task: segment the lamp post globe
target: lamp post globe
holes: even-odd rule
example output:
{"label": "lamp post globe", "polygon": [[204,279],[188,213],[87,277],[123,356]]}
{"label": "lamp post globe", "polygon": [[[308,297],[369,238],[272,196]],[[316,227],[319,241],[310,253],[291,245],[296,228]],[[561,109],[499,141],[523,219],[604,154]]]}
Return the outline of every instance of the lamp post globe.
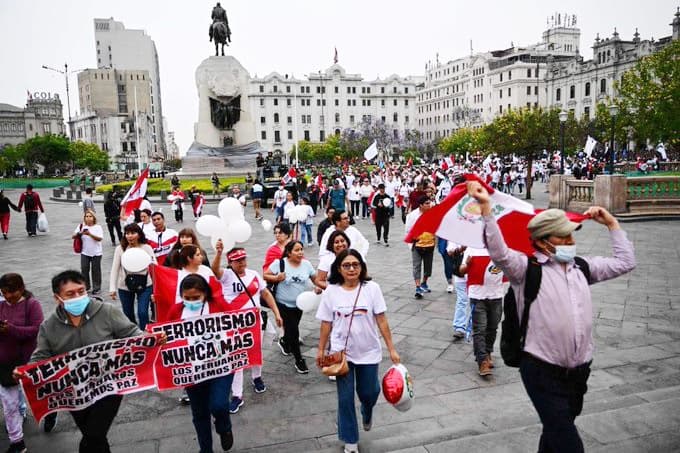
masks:
{"label": "lamp post globe", "polygon": [[565,147],[564,142],[565,138],[564,130],[565,124],[568,118],[568,113],[563,110],[559,113],[560,129],[561,144],[560,159],[560,174],[565,175],[564,162]]}

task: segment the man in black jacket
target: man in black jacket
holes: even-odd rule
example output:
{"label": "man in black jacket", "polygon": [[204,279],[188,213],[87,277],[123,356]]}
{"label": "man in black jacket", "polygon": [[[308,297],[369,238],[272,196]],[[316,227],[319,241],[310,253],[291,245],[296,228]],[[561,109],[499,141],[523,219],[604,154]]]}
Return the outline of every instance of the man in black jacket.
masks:
{"label": "man in black jacket", "polygon": [[317,241],[320,246],[322,237],[323,239],[324,234],[329,227],[333,225],[332,218],[335,212],[335,208],[328,206],[326,212],[327,217],[323,221],[319,223],[317,233]]}
{"label": "man in black jacket", "polygon": [[115,192],[108,192],[104,206],[106,222],[111,239],[112,245],[116,246],[114,231],[115,229],[119,242],[120,242],[122,238],[121,224],[120,223],[121,207]]}

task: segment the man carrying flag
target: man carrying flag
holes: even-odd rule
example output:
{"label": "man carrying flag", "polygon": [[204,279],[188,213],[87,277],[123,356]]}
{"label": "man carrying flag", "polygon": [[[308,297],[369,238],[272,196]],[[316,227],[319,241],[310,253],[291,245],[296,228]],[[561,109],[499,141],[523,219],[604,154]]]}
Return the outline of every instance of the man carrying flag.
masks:
{"label": "man carrying flag", "polygon": [[125,219],[129,218],[133,213],[136,210],[142,209],[142,203],[146,195],[147,187],[147,183],[149,172],[149,168],[145,168],[132,186],[126,194],[121,203],[121,217]]}
{"label": "man carrying flag", "polygon": [[[528,311],[528,323],[519,368],[522,381],[543,425],[539,446],[540,451],[584,452],[584,447],[573,420],[581,413],[593,356],[593,306],[589,285],[617,277],[633,270],[636,265],[633,247],[615,217],[602,207],[593,206],[583,214],[608,228],[613,252],[613,257],[581,257],[581,265],[575,264],[576,242],[572,233],[580,228],[580,224],[569,220],[564,210],[548,209],[533,217],[527,226],[532,247],[535,252],[535,265],[539,266],[541,276],[537,295]],[[519,318],[523,317],[524,301],[524,287],[527,281],[528,258],[523,253],[510,249],[494,212],[493,194],[477,181],[467,183],[468,194],[477,203],[483,227],[483,237],[491,259],[503,272],[513,286]]]}

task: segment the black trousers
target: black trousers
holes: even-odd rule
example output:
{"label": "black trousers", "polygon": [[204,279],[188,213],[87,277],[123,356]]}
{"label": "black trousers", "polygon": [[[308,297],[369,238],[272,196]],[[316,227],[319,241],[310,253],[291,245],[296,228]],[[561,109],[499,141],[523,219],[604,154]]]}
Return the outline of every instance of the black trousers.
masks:
{"label": "black trousers", "polygon": [[296,307],[289,307],[277,302],[277,305],[283,322],[284,332],[283,341],[288,350],[292,353],[296,360],[302,359],[299,342],[299,325],[303,312]]}
{"label": "black trousers", "polygon": [[117,414],[123,398],[122,396],[112,395],[104,398],[83,410],[70,412],[83,437],[80,442],[79,453],[110,453],[110,448],[107,437],[108,432]]}
{"label": "black trousers", "polygon": [[38,211],[28,211],[24,214],[26,215],[26,230],[28,234],[35,235],[37,229]]}
{"label": "black trousers", "polygon": [[178,205],[177,209],[174,212],[175,221],[178,222],[183,222],[183,210],[181,205]]}
{"label": "black trousers", "polygon": [[116,243],[114,233],[114,229],[116,234],[118,238],[119,243],[122,238],[122,231],[120,221],[118,218],[113,218],[111,219],[105,219],[112,243],[114,244]]}
{"label": "black trousers", "polygon": [[586,364],[570,371],[570,375],[561,373],[555,365],[548,364],[524,353],[520,363],[520,373],[523,384],[541,421],[543,428],[539,443],[538,453],[566,452],[571,453],[580,453],[584,452],[583,444],[577,429],[574,423],[575,419],[581,412],[583,404],[583,397],[587,390],[587,382],[590,372],[590,364]]}
{"label": "black trousers", "polygon": [[389,215],[385,214],[383,215],[376,215],[375,224],[376,232],[377,236],[377,240],[380,241],[381,237],[381,233],[382,231],[382,236],[385,243],[388,243],[389,235],[389,223],[390,219]]}

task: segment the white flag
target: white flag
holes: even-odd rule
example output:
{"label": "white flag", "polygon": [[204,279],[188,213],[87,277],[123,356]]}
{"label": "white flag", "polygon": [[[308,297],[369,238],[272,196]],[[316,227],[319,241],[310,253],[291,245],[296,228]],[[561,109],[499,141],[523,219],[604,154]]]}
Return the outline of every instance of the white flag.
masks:
{"label": "white flag", "polygon": [[597,143],[597,141],[593,138],[589,136],[588,135],[587,140],[584,149],[585,154],[589,157],[590,157]]}
{"label": "white flag", "polygon": [[663,160],[665,160],[667,159],[667,155],[664,144],[663,143],[659,143],[656,150],[661,156]]}
{"label": "white flag", "polygon": [[376,157],[378,154],[377,143],[374,139],[374,141],[364,152],[364,158],[369,161]]}

